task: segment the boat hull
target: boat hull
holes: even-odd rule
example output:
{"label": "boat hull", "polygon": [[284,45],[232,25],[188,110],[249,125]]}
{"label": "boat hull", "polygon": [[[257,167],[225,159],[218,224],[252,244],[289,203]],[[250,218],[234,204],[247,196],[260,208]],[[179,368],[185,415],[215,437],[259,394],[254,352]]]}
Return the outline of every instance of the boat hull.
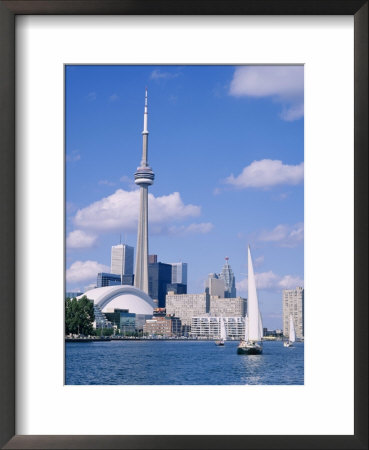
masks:
{"label": "boat hull", "polygon": [[218,346],[224,346],[225,345],[224,341],[215,341],[215,344]]}
{"label": "boat hull", "polygon": [[248,344],[242,343],[238,346],[237,350],[237,354],[246,355],[258,355],[262,354],[262,346],[257,344]]}

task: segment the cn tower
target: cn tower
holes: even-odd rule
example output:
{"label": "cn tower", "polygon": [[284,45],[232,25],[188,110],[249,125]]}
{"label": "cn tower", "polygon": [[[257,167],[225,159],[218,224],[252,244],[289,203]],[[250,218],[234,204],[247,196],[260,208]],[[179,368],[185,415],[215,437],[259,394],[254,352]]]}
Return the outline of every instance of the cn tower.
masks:
{"label": "cn tower", "polygon": [[149,133],[147,128],[148,118],[148,102],[147,87],[145,93],[144,121],[143,136],[143,146],[141,163],[134,175],[135,177],[135,182],[140,188],[140,205],[138,226],[136,258],[135,277],[135,287],[143,291],[148,295],[148,187],[153,184],[154,178],[154,174],[151,168],[148,164],[148,137]]}

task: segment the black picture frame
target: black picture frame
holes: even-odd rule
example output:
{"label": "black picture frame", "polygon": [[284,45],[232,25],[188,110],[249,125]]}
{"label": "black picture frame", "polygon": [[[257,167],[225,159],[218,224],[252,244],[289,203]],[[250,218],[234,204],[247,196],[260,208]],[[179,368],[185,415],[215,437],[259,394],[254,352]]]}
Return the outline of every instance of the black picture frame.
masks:
{"label": "black picture frame", "polygon": [[[368,1],[362,0],[168,0],[16,0],[0,1],[0,232],[0,270],[2,281],[2,292],[0,304],[0,445],[7,449],[95,449],[99,448],[120,449],[282,449],[368,449],[368,443]],[[228,436],[77,436],[15,436],[15,301],[16,283],[15,272],[15,225],[15,162],[15,16],[21,14],[83,14],[90,15],[125,14],[166,15],[170,14],[239,15],[354,15],[354,82],[354,117],[355,121],[354,140],[355,190],[354,209],[355,230],[354,247],[354,296],[355,318],[354,377],[355,384],[354,393],[354,436],[303,436],[299,435],[281,436],[252,436],[248,435]]]}

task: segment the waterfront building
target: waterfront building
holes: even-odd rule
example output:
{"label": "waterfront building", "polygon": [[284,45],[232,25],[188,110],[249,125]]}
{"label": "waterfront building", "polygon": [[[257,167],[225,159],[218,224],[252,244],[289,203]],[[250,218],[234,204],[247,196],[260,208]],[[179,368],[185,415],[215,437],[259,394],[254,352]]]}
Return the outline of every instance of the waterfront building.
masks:
{"label": "waterfront building", "polygon": [[142,314],[132,313],[125,309],[119,309],[115,308],[113,312],[105,312],[104,314],[108,321],[115,325],[119,329],[120,333],[124,335],[130,333],[142,331],[146,320],[151,319],[152,315],[146,314]]}
{"label": "waterfront building", "polygon": [[153,316],[153,318],[147,320],[143,328],[144,334],[151,336],[161,336],[170,337],[181,336],[181,322],[178,317],[162,316]]}
{"label": "waterfront building", "polygon": [[220,297],[214,296],[210,296],[210,311],[209,311],[212,316],[219,317],[217,316],[244,317],[247,312],[247,299],[239,297],[231,298]]}
{"label": "waterfront building", "polygon": [[142,315],[152,316],[155,305],[152,300],[147,294],[133,286],[127,286],[118,285],[114,286],[110,286],[97,288],[89,290],[84,293],[88,299],[92,300],[100,309],[103,313],[110,312],[114,312],[114,309],[119,309],[126,310],[131,313]]}
{"label": "waterfront building", "polygon": [[238,340],[245,336],[245,322],[244,317],[216,317],[208,314],[200,316],[193,317],[191,321],[191,331],[190,335],[193,337],[208,339],[218,339],[220,336],[221,325],[220,324],[223,319],[226,331],[227,339]]}
{"label": "waterfront building", "polygon": [[97,287],[103,287],[107,286],[120,285],[121,283],[121,275],[119,275],[111,273],[103,273],[103,272],[97,274]]}
{"label": "waterfront building", "polygon": [[283,295],[282,299],[283,305],[283,334],[285,337],[289,337],[289,318],[291,314],[293,319],[296,334],[296,338],[301,339],[304,337],[304,288],[300,287],[296,287],[296,289],[283,290]]}
{"label": "waterfront building", "polygon": [[225,263],[220,274],[220,279],[221,277],[224,281],[225,289],[225,297],[229,298],[233,298],[236,297],[235,277],[230,265],[228,264],[229,259],[227,256],[225,259]]}
{"label": "waterfront building", "polygon": [[[138,318],[140,315],[123,311],[122,311],[119,316],[119,329],[121,334],[124,335],[128,334],[133,333],[140,330],[143,326]],[[147,317],[147,314],[143,316]]]}
{"label": "waterfront building", "polygon": [[93,328],[97,329],[106,328],[112,328],[112,324],[101,310],[101,308],[96,304],[94,304],[94,314],[95,318],[93,324]]}
{"label": "waterfront building", "polygon": [[154,173],[148,163],[148,136],[149,134],[147,126],[148,122],[148,103],[147,88],[145,94],[144,119],[144,123],[142,135],[143,137],[143,142],[142,157],[140,165],[134,175],[135,177],[135,182],[140,188],[140,204],[138,225],[136,258],[135,277],[134,283],[137,288],[148,294],[149,292],[148,254],[148,187],[154,183]]}
{"label": "waterfront building", "polygon": [[172,265],[159,262],[148,264],[149,284],[149,296],[156,302],[158,307],[163,308],[165,307],[165,302],[167,291],[167,285],[171,283]]}
{"label": "waterfront building", "polygon": [[166,296],[166,311],[167,315],[174,315],[181,319],[182,327],[186,326],[188,330],[191,326],[192,317],[199,316],[209,312],[210,301],[210,297],[207,293],[197,294],[174,294],[174,292],[169,292]]}
{"label": "waterfront building", "polygon": [[277,329],[275,330],[268,330],[267,328],[263,328],[263,337],[265,338],[267,337],[282,338],[283,336],[282,330]]}
{"label": "waterfront building", "polygon": [[224,281],[218,274],[214,273],[209,273],[207,281],[206,279],[205,287],[205,291],[211,296],[225,297],[225,286]]}
{"label": "waterfront building", "polygon": [[187,263],[180,262],[178,263],[171,263],[172,269],[171,283],[175,283],[187,285]]}
{"label": "waterfront building", "polygon": [[130,313],[125,309],[114,309],[114,312],[107,312],[104,314],[108,321],[117,327],[122,334],[128,333],[132,333],[136,331],[135,323],[136,315],[135,313]]}
{"label": "waterfront building", "polygon": [[133,272],[134,248],[128,245],[124,244],[119,244],[111,247],[111,274],[115,274],[120,276],[122,281],[124,275],[128,275],[132,276]]}
{"label": "waterfront building", "polygon": [[171,284],[167,284],[167,293],[171,291],[175,293],[176,294],[187,294],[187,286],[186,284],[176,283],[169,283]]}

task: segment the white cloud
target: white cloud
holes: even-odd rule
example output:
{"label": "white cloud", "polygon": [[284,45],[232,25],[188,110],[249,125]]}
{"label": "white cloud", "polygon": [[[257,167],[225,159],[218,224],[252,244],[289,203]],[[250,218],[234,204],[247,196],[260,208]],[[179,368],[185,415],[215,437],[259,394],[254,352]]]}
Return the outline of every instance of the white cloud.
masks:
{"label": "white cloud", "polygon": [[289,107],[284,107],[279,115],[281,119],[291,122],[300,118],[304,115],[304,105],[305,104],[301,103],[300,104],[292,105]]}
{"label": "white cloud", "polygon": [[97,274],[100,272],[109,272],[110,268],[107,266],[94,261],[87,260],[89,261],[76,261],[67,269],[66,274],[66,279],[68,283],[87,283],[96,281]]}
{"label": "white cloud", "polygon": [[292,226],[280,224],[276,226],[273,230],[269,231],[263,231],[258,234],[257,238],[259,241],[276,243],[278,245],[284,247],[294,247],[300,243],[302,243],[304,238],[304,223],[298,223]]}
{"label": "white cloud", "polygon": [[[304,281],[298,276],[290,275],[280,276],[276,274],[272,271],[267,271],[269,272],[255,273],[256,286],[258,290],[263,290],[280,291],[284,289],[293,289],[299,286],[304,286]],[[237,289],[241,295],[246,295],[248,288],[248,282],[247,277],[236,283]]]}
{"label": "white cloud", "polygon": [[82,230],[74,230],[68,234],[66,241],[67,248],[71,249],[84,248],[88,248],[92,246],[93,246],[96,241],[97,237],[96,235],[87,233]]}
{"label": "white cloud", "polygon": [[78,209],[76,205],[72,202],[66,202],[66,210],[67,214],[71,214],[73,213]]}
{"label": "white cloud", "polygon": [[285,289],[293,289],[298,286],[303,286],[304,282],[303,281],[300,277],[296,276],[289,275],[285,275],[282,279],[280,279],[278,284],[280,288]]}
{"label": "white cloud", "polygon": [[[112,231],[116,230],[127,231],[135,231],[137,227],[139,203],[139,190],[127,191],[120,189],[111,195],[93,203],[85,208],[78,210],[74,218],[74,222],[77,227],[86,229],[104,231]],[[155,230],[155,225],[170,226],[171,223],[200,215],[201,207],[189,204],[185,205],[182,200],[178,191],[168,195],[159,197],[155,197],[149,193],[149,214],[151,227],[151,231]]]}
{"label": "white cloud", "polygon": [[193,223],[189,225],[185,226],[186,225],[180,226],[173,226],[169,227],[169,233],[173,235],[197,234],[206,234],[210,232],[213,228],[213,224],[208,222],[206,223]]}
{"label": "white cloud", "polygon": [[174,78],[179,76],[179,73],[177,73],[165,72],[159,69],[154,69],[156,70],[153,70],[150,76],[150,79],[158,80],[161,79],[169,79]]}
{"label": "white cloud", "polygon": [[296,185],[302,182],[304,177],[304,163],[302,162],[297,165],[290,165],[284,164],[279,160],[264,159],[259,161],[254,161],[243,169],[240,175],[235,177],[232,173],[224,182],[238,188],[269,188],[278,185]]}
{"label": "white cloud", "polygon": [[301,64],[300,66],[247,66],[237,67],[230,85],[229,94],[238,97],[247,96],[256,98],[269,97],[283,105],[283,108],[280,117],[284,120],[290,121],[300,119],[304,114],[304,69]]}
{"label": "white cloud", "polygon": [[267,271],[269,272],[264,272],[255,274],[255,279],[257,288],[261,290],[267,290],[274,289],[278,284],[278,276],[271,271]]}
{"label": "white cloud", "polygon": [[79,154],[78,150],[73,150],[71,153],[66,155],[66,161],[69,162],[76,162],[80,160],[81,158],[80,154]]}

